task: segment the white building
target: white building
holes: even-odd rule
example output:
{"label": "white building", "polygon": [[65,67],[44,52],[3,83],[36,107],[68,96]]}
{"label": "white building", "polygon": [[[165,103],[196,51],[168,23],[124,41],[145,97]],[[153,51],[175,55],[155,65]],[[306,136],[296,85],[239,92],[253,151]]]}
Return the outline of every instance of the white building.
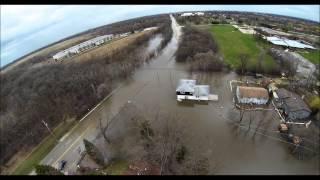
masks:
{"label": "white building", "polygon": [[143,31],[146,31],[158,29],[158,27],[150,27],[143,29]]}
{"label": "white building", "polygon": [[203,16],[205,14],[202,12],[196,12],[195,14],[199,16]]}
{"label": "white building", "polygon": [[218,100],[218,96],[216,95],[210,94],[210,89],[209,85],[196,85],[196,80],[185,79],[181,79],[179,82],[179,83],[176,90],[177,99],[178,101],[187,100],[196,100],[200,101],[201,100],[205,101],[212,100]]}
{"label": "white building", "polygon": [[106,42],[112,40],[114,36],[112,34],[110,35],[106,35],[97,37],[86,41],[76,45],[64,50],[59,52],[53,56],[53,59],[57,60],[65,58],[72,56],[81,52],[98,46],[105,43]]}
{"label": "white building", "polygon": [[184,17],[189,16],[194,16],[194,14],[192,13],[184,13],[180,16]]}
{"label": "white building", "polygon": [[270,36],[272,37],[266,37],[265,39],[273,44],[281,46],[291,47],[295,48],[308,49],[315,49],[314,47],[294,40],[290,40],[285,38],[281,38],[274,36]]}
{"label": "white building", "polygon": [[267,89],[258,87],[251,87],[241,86],[237,86],[236,92],[236,96],[238,101],[238,103],[245,104],[255,104],[260,105],[265,104],[267,103],[269,99],[269,95]]}

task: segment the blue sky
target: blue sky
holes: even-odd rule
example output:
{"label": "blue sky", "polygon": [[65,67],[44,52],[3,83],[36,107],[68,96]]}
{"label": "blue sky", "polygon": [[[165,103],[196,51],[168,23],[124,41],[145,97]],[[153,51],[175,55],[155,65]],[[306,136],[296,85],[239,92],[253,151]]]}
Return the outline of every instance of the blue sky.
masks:
{"label": "blue sky", "polygon": [[1,5],[1,67],[26,54],[53,42],[82,31],[106,24],[123,20],[142,16],[162,13],[197,10],[233,10],[240,11],[263,12],[290,16],[313,20],[319,22],[319,13],[320,5],[84,5],[64,5],[60,6],[56,5],[24,5],[20,6],[14,5]]}

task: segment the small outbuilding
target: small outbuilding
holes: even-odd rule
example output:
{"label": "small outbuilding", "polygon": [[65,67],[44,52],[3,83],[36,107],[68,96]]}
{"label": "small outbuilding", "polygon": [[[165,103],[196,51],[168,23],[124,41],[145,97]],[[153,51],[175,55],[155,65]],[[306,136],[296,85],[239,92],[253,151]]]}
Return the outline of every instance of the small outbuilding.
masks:
{"label": "small outbuilding", "polygon": [[236,96],[238,101],[238,103],[245,104],[252,104],[263,105],[267,103],[269,99],[269,95],[267,89],[259,87],[253,87],[241,86],[237,86],[236,92]]}

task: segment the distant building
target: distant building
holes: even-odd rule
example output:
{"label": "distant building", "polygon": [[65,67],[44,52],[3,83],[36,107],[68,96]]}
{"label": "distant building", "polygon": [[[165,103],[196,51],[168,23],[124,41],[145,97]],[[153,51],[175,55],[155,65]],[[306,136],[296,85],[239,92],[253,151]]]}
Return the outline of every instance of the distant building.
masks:
{"label": "distant building", "polygon": [[286,118],[293,121],[296,120],[301,120],[305,119],[309,117],[311,113],[311,111],[308,106],[302,99],[300,96],[295,93],[289,91],[283,88],[281,88],[276,90],[276,93],[281,104],[282,105],[280,105]]}
{"label": "distant building", "polygon": [[292,40],[284,38],[280,38],[275,36],[270,36],[272,37],[266,37],[266,40],[270,42],[275,45],[283,46],[291,48],[309,49],[316,49],[312,46],[307,44],[304,44],[298,41],[294,40]]}
{"label": "distant building", "polygon": [[194,16],[194,14],[192,13],[184,13],[180,15],[183,17],[188,16]]}
{"label": "distant building", "polygon": [[195,15],[202,16],[205,14],[202,12],[196,12]]}
{"label": "distant building", "polygon": [[59,52],[53,56],[53,59],[58,60],[70,57],[74,55],[84,51],[103,44],[108,41],[112,40],[114,36],[112,34],[110,35],[106,35],[97,37],[86,41],[76,45],[64,50]]}
{"label": "distant building", "polygon": [[143,31],[146,31],[158,29],[158,27],[150,27],[143,29]]}
{"label": "distant building", "polygon": [[237,98],[239,103],[244,104],[253,104],[262,105],[267,103],[269,99],[269,95],[267,90],[265,88],[255,87],[237,86],[236,93]]}

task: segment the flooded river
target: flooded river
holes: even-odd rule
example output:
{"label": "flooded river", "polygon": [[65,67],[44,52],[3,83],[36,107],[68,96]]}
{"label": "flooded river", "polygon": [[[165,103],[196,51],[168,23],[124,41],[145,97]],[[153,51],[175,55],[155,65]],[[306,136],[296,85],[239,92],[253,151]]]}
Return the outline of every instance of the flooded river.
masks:
{"label": "flooded river", "polygon": [[[92,140],[97,135],[99,118],[107,115],[108,116],[117,114],[123,105],[129,101],[133,103],[149,117],[154,117],[156,113],[163,114],[178,114],[184,125],[188,134],[184,139],[186,146],[191,148],[192,152],[204,155],[209,158],[210,164],[215,164],[210,169],[210,174],[319,174],[319,161],[316,157],[305,160],[298,160],[290,154],[286,143],[282,142],[276,133],[279,120],[277,114],[273,111],[265,111],[245,114],[240,128],[236,122],[239,120],[239,112],[235,109],[232,101],[233,99],[230,89],[229,81],[233,79],[239,79],[235,73],[188,73],[186,65],[176,63],[174,55],[177,49],[181,33],[180,28],[172,17],[173,38],[163,50],[147,64],[137,70],[131,78],[125,82],[123,86],[119,89],[80,125],[77,130],[70,134],[70,137],[65,138],[64,142],[73,137],[77,140],[78,137],[85,137]],[[206,84],[210,85],[210,90],[212,94],[217,94],[220,99],[216,102],[209,102],[208,104],[186,103],[178,103],[176,99],[175,91],[177,83],[182,78],[192,78],[196,79],[198,84]],[[81,146],[81,142],[78,143],[74,140],[69,140],[74,147]],[[159,44],[161,37],[156,37],[153,44]],[[54,152],[61,154],[58,147],[50,153],[54,156]],[[250,130],[248,127],[250,117],[252,118],[252,122]],[[258,124],[261,129],[254,134]],[[66,157],[72,158],[68,153],[64,153]],[[50,161],[50,155],[43,162]],[[152,50],[156,47],[148,47]],[[59,160],[58,155],[55,159]]]}

